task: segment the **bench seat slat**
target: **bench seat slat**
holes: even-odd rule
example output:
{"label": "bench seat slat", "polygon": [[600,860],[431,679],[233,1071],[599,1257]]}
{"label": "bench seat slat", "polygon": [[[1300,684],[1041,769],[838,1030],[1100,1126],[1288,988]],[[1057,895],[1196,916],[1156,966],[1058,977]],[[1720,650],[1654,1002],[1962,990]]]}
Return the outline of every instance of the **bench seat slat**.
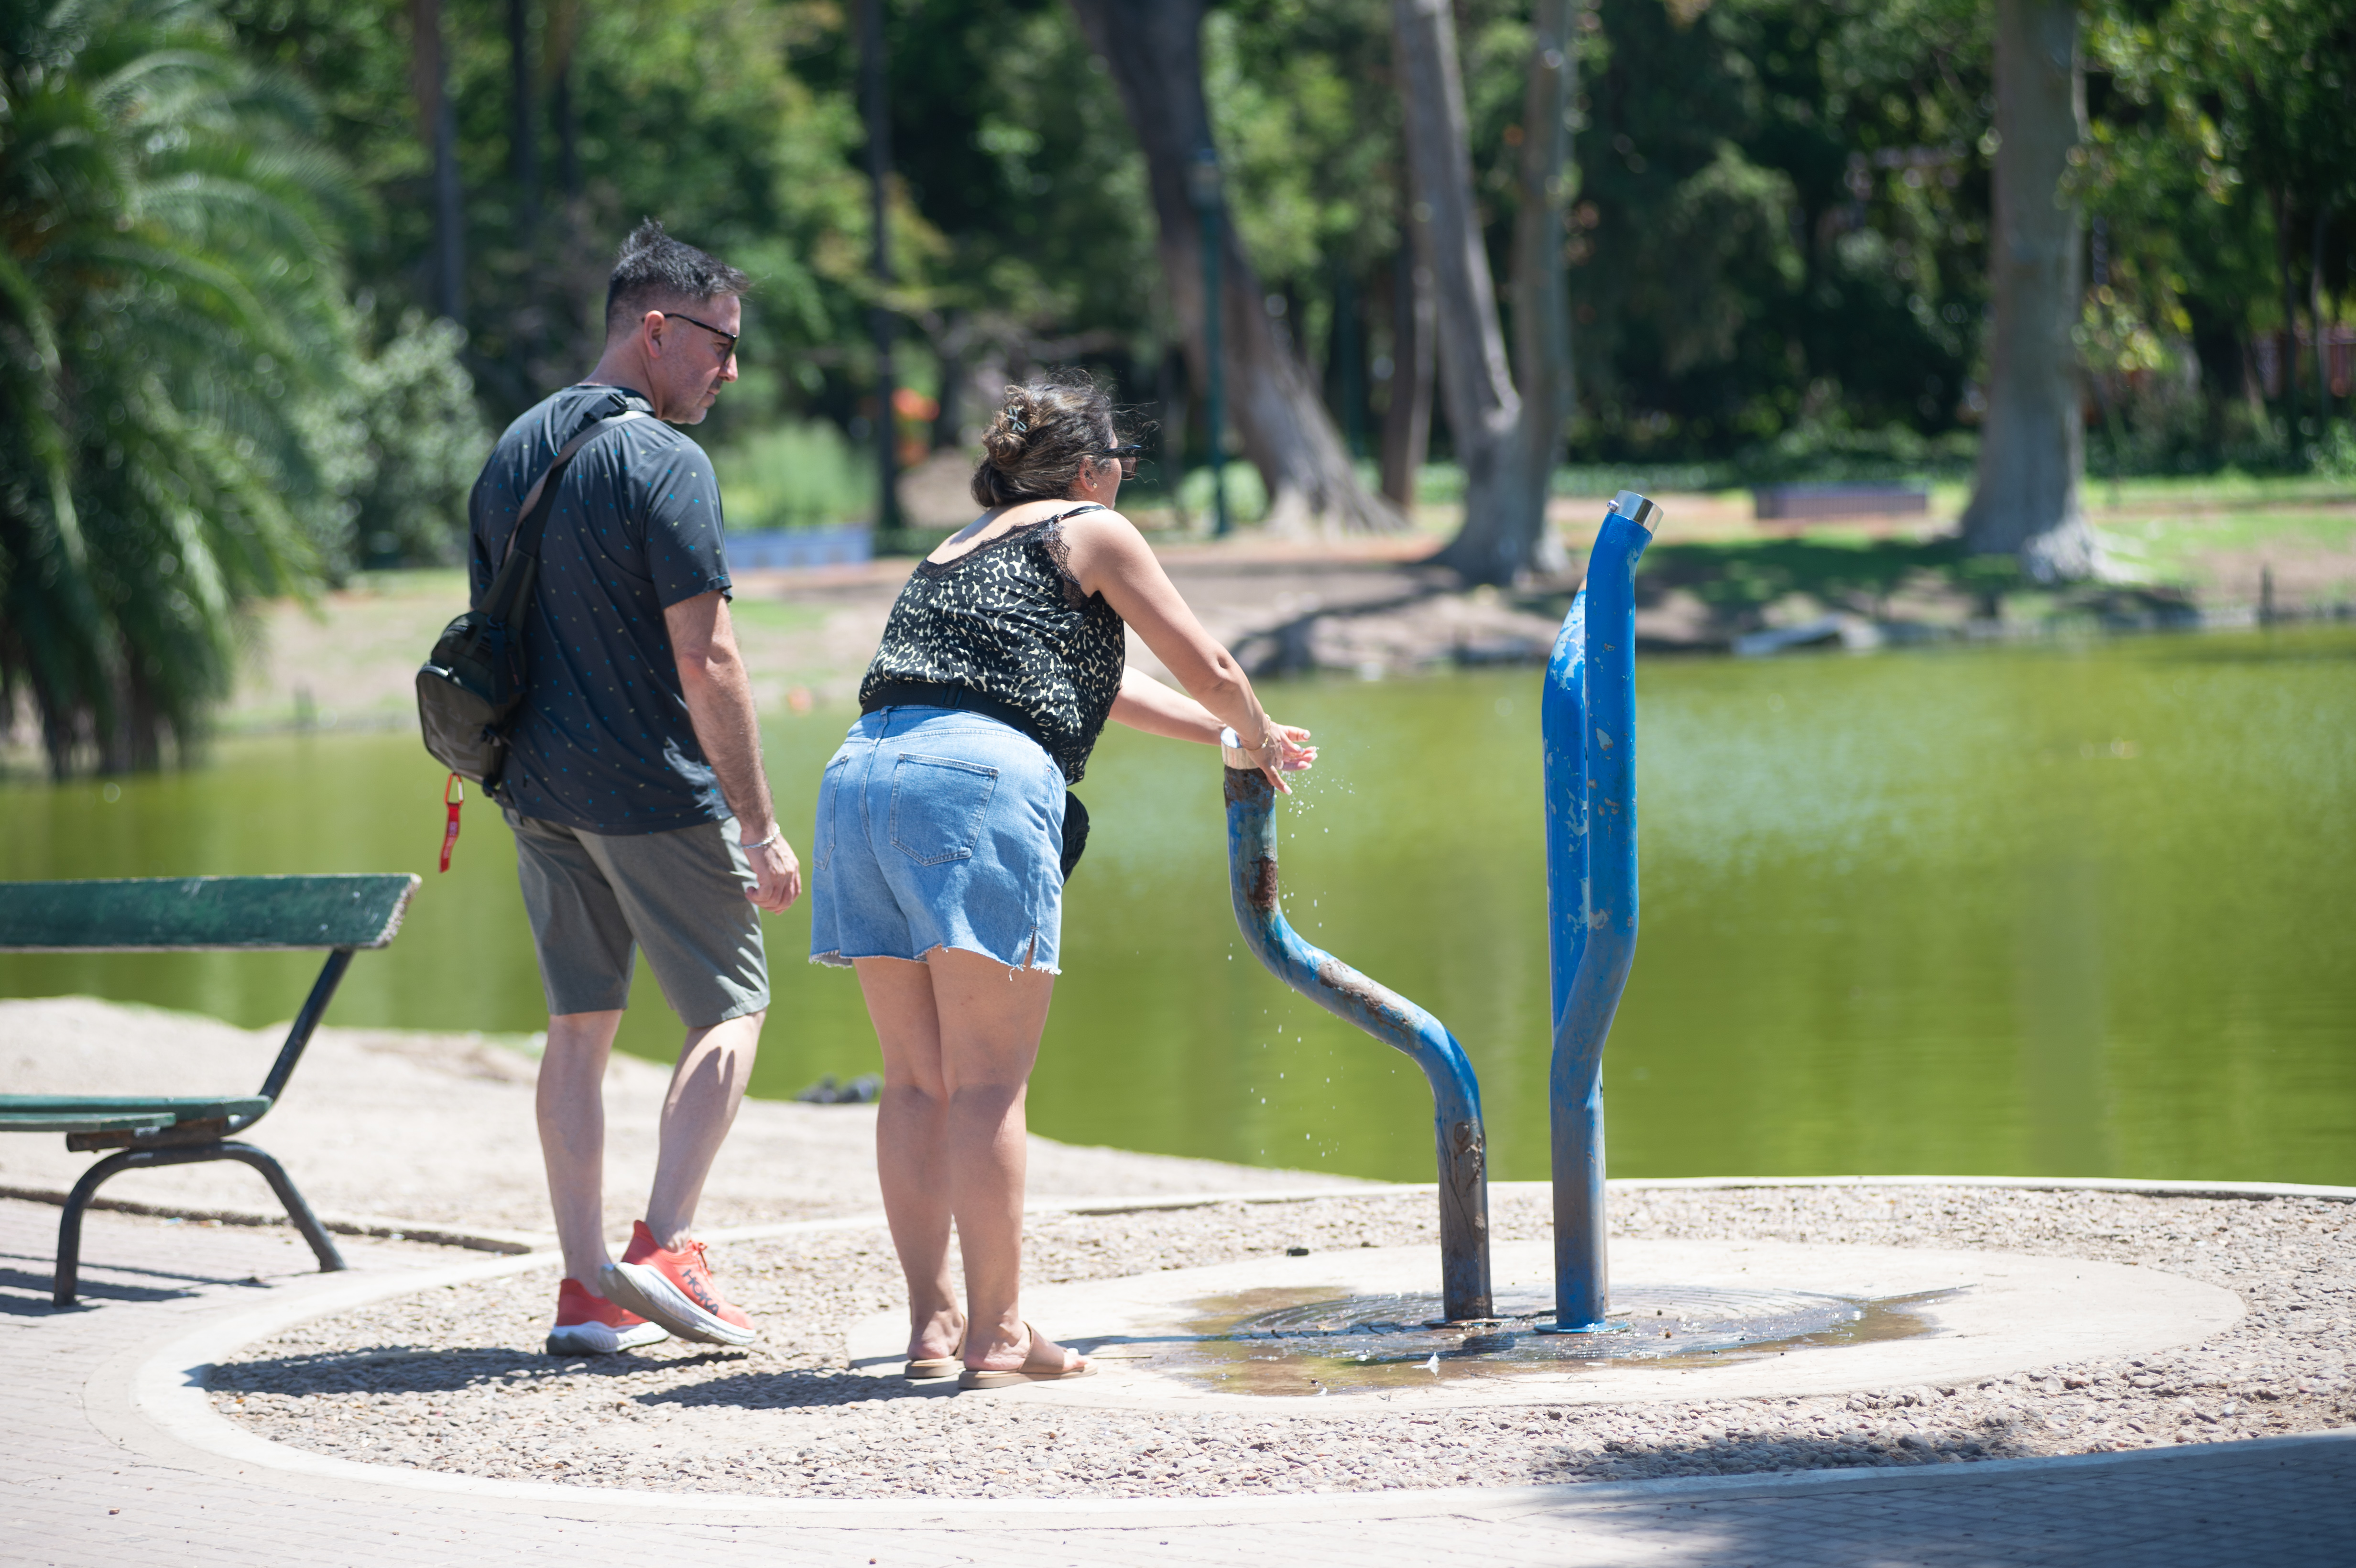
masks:
{"label": "bench seat slat", "polygon": [[47,1132],[76,1133],[144,1131],[173,1125],[177,1118],[166,1114],[98,1115],[69,1115],[43,1113],[0,1110],[0,1132],[42,1133]]}
{"label": "bench seat slat", "polygon": [[260,1116],[273,1103],[260,1096],[208,1097],[0,1095],[0,1132],[91,1132],[134,1130],[172,1125],[188,1121],[230,1120]]}
{"label": "bench seat slat", "polygon": [[420,879],[411,874],[215,877],[0,882],[0,951],[56,952],[380,948],[391,942]]}

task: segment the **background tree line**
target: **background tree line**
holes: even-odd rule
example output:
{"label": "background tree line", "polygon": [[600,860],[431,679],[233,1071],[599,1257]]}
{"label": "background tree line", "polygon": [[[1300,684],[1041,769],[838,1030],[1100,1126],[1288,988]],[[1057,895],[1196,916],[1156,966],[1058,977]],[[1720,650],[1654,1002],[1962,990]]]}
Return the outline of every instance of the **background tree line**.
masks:
{"label": "background tree line", "polygon": [[[1559,312],[1571,376],[1539,455],[1711,478],[1871,475],[1967,465],[1987,409],[1997,7],[1966,0],[0,0],[0,681],[40,712],[56,763],[131,766],[165,755],[230,679],[238,604],[371,564],[445,560],[487,432],[593,360],[610,245],[645,213],[757,274],[740,384],[702,434],[729,450],[778,430],[901,432],[912,451],[959,445],[1001,380],[1044,363],[1088,363],[1158,423],[1165,493],[1205,458],[1199,277],[1186,278],[1151,114],[1198,114],[1220,159],[1233,253],[1253,297],[1226,303],[1233,325],[1302,381],[1291,456],[1239,412],[1237,435],[1284,523],[1381,528],[1411,499],[1423,458],[1476,460],[1504,404],[1530,393],[1531,311]],[[2084,106],[2063,182],[2083,253],[2073,347],[2097,464],[2136,472],[2353,463],[2345,337],[2356,245],[2356,15],[2329,0],[2093,0],[2060,10],[2078,38]],[[1416,172],[1398,52],[1404,28],[1446,25],[1456,54],[1463,208],[1489,314],[1430,262],[1431,171]],[[874,272],[859,88],[859,6],[879,4],[892,156],[884,277]],[[1568,166],[1533,184],[1533,66],[1561,33]],[[899,323],[898,379],[918,395],[884,406],[871,311]],[[1446,367],[1469,336],[1494,343],[1502,370]]]}

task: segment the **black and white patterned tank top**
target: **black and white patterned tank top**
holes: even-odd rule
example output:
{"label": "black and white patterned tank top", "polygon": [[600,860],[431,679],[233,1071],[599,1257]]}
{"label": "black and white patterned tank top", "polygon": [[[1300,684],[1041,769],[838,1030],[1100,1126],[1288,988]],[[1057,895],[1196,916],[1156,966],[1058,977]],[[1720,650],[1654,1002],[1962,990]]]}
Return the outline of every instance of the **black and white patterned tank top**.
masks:
{"label": "black and white patterned tank top", "polygon": [[1017,528],[949,562],[920,561],[896,601],[860,693],[862,709],[873,710],[894,682],[916,682],[961,688],[1020,712],[1071,784],[1078,782],[1118,696],[1125,665],[1125,623],[1100,593],[1086,595],[1071,571],[1061,526],[1066,517],[1101,508],[1091,504]]}

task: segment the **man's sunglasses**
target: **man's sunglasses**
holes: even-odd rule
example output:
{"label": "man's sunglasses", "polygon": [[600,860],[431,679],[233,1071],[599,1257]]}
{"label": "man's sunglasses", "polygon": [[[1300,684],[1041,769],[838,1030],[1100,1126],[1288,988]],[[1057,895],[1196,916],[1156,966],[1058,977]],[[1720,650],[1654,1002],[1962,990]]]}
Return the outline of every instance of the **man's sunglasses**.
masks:
{"label": "man's sunglasses", "polygon": [[1119,461],[1123,480],[1130,480],[1136,477],[1141,456],[1144,449],[1141,443],[1131,443],[1103,451],[1096,455]]}
{"label": "man's sunglasses", "polygon": [[728,333],[717,327],[680,312],[670,311],[656,313],[686,321],[712,334],[723,341],[723,360],[734,355],[740,339],[738,335]]}

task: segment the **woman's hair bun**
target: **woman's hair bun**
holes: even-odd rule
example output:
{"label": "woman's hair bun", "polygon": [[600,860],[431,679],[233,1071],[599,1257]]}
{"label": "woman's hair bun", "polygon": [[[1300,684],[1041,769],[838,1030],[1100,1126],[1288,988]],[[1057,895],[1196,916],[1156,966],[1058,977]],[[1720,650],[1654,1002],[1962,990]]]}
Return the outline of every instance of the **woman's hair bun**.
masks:
{"label": "woman's hair bun", "polygon": [[1010,385],[1005,389],[1001,406],[984,436],[983,446],[989,462],[1002,466],[1012,466],[1016,463],[1026,445],[1031,432],[1031,406],[1025,389]]}
{"label": "woman's hair bun", "polygon": [[984,456],[971,478],[970,494],[980,506],[994,507],[1023,500],[1068,495],[1084,464],[1101,456],[1114,442],[1114,420],[1110,399],[1084,370],[1062,370],[1005,389],[1001,406],[982,439]]}

